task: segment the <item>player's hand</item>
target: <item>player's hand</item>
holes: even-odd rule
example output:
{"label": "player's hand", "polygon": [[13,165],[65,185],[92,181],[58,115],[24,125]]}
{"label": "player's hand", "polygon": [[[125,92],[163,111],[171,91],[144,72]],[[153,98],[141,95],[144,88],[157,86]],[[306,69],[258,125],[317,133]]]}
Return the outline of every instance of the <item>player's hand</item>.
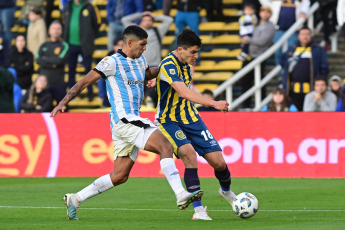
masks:
{"label": "player's hand", "polygon": [[66,112],[64,111],[68,108],[64,105],[62,105],[58,104],[53,110],[54,111],[52,111],[50,116],[53,117],[54,117],[60,112]]}
{"label": "player's hand", "polygon": [[156,78],[149,80],[146,86],[149,88],[154,88],[156,85]]}
{"label": "player's hand", "polygon": [[213,107],[218,110],[225,112],[229,111],[228,110],[229,103],[226,101],[215,101],[215,103]]}

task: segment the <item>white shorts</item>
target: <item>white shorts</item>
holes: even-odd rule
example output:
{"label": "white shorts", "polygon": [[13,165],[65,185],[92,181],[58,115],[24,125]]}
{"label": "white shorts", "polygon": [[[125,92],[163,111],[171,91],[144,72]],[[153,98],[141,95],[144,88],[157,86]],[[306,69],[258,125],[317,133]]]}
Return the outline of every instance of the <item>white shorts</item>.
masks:
{"label": "white shorts", "polygon": [[136,157],[137,159],[139,149],[144,149],[147,141],[153,132],[158,129],[149,119],[143,118],[136,116],[129,119],[123,118],[116,124],[112,128],[112,137],[115,148],[114,149],[114,161],[119,156],[129,156],[135,163]]}

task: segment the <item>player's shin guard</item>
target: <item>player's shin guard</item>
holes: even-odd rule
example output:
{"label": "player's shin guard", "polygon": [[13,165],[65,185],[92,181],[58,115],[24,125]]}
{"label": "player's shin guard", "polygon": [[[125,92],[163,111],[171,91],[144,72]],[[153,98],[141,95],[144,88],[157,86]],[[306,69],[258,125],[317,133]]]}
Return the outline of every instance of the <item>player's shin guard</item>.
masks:
{"label": "player's shin guard", "polygon": [[[198,169],[196,168],[186,168],[185,171],[184,175],[184,179],[187,189],[188,192],[192,193],[198,190],[200,190],[200,181],[197,172]],[[201,206],[203,206],[202,205],[201,201],[197,201],[192,203],[194,208]]]}
{"label": "player's shin guard", "polygon": [[216,171],[215,169],[215,175],[216,177],[219,181],[221,187],[223,191],[230,191],[231,179],[231,175],[229,170],[227,166],[226,167],[223,171]]}

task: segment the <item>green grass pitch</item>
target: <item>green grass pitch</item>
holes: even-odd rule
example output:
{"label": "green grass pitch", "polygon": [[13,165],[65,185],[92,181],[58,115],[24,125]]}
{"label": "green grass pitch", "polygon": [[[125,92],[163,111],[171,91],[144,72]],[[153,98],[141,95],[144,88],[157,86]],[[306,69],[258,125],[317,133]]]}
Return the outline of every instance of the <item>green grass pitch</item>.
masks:
{"label": "green grass pitch", "polygon": [[251,219],[241,219],[235,216],[228,203],[218,195],[219,184],[215,178],[201,178],[201,185],[205,193],[202,201],[208,208],[208,212],[214,221],[191,221],[193,208],[191,207],[184,211],[178,210],[175,197],[165,178],[130,178],[128,182],[84,202],[78,212],[79,221],[69,221],[66,216],[66,210],[62,200],[64,193],[77,191],[91,183],[95,178],[0,178],[0,229],[140,229],[231,229],[314,229],[345,229],[345,179],[309,179],[233,178],[232,183],[232,190],[236,193],[247,191],[253,193],[259,200],[259,212]]}

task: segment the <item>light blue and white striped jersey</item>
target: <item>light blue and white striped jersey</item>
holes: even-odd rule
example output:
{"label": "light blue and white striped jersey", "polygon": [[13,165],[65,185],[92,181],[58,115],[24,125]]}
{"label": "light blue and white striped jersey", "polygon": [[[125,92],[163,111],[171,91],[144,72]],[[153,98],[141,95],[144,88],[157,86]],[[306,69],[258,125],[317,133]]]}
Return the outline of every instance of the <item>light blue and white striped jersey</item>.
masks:
{"label": "light blue and white striped jersey", "polygon": [[140,109],[144,95],[144,87],[145,71],[148,67],[146,60],[142,54],[140,58],[134,59],[129,58],[119,49],[117,54],[103,58],[94,69],[97,72],[105,79],[108,98],[111,105],[111,110],[110,117],[112,126],[125,117],[128,121],[132,121],[131,117],[140,116]]}

